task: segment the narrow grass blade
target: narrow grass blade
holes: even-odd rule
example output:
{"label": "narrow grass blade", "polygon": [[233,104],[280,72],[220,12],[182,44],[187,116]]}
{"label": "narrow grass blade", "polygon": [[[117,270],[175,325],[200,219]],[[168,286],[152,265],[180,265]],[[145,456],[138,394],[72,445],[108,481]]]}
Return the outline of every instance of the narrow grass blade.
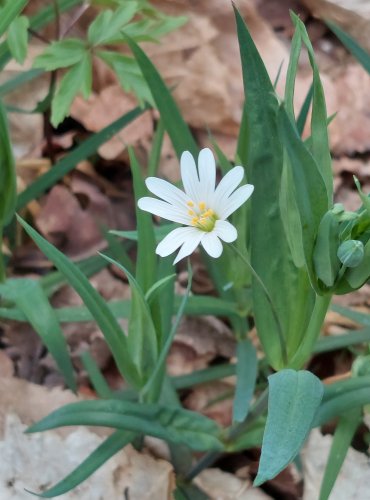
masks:
{"label": "narrow grass blade", "polygon": [[52,169],[47,172],[40,177],[21,193],[18,197],[17,210],[19,210],[28,204],[29,202],[38,197],[55,184],[74,168],[78,162],[87,158],[96,152],[100,146],[110,139],[114,135],[130,123],[142,113],[144,109],[137,108],[124,115],[97,133],[92,135],[81,144],[54,165]]}
{"label": "narrow grass blade", "polygon": [[307,119],[313,96],[313,85],[312,83],[307,93],[299,114],[296,122],[297,124],[297,128],[299,135],[302,135]]}
{"label": "narrow grass blade", "polygon": [[153,372],[155,366],[158,358],[158,343],[157,334],[151,317],[150,310],[145,298],[143,291],[138,282],[122,265],[110,258],[103,255],[106,260],[120,269],[125,273],[129,281],[131,292],[131,301],[128,328],[127,344],[130,360],[134,365],[139,376],[141,386],[145,384]]}
{"label": "narrow grass blade", "polygon": [[44,71],[40,69],[30,69],[32,70],[25,71],[18,74],[14,77],[6,81],[0,85],[0,98],[7,94],[11,92],[25,84],[37,78],[42,75]]}
{"label": "narrow grass blade", "polygon": [[165,130],[164,124],[162,119],[160,119],[157,124],[156,130],[153,139],[152,146],[150,151],[150,155],[148,161],[148,176],[154,176],[157,174],[163,142]]}
{"label": "narrow grass blade", "polygon": [[7,224],[14,215],[16,200],[16,179],[15,164],[11,144],[7,116],[2,102],[0,100],[0,232],[3,226]]}
{"label": "narrow grass blade", "polygon": [[172,382],[175,388],[178,390],[189,388],[197,385],[235,375],[236,371],[236,364],[221,364],[219,365],[211,366],[208,368],[201,370],[195,371],[189,374],[178,376],[172,378]]}
{"label": "narrow grass blade", "polygon": [[77,467],[67,476],[53,487],[40,494],[29,492],[41,498],[52,498],[66,493],[75,488],[89,477],[106,462],[113,456],[134,440],[137,435],[134,433],[120,430],[115,432],[110,436]]}
{"label": "narrow grass blade", "polygon": [[185,444],[195,450],[202,451],[210,449],[224,449],[219,439],[220,429],[214,421],[200,414],[177,407],[169,407],[152,404],[144,404],[118,400],[90,400],[67,405],[55,411],[29,428],[27,432],[38,432],[71,425],[88,425],[108,427],[150,435],[176,443]]}
{"label": "narrow grass blade", "polygon": [[19,15],[28,2],[28,0],[13,0],[5,3],[5,6],[0,8],[0,37],[3,35],[10,25],[13,20]]}
{"label": "narrow grass blade", "polygon": [[324,389],[319,379],[308,371],[283,370],[269,377],[269,397],[267,421],[263,439],[261,455],[257,477],[254,482],[254,486],[258,486],[277,475],[282,470],[294,459],[304,442],[311,428],[312,423],[323,396]]}
{"label": "narrow grass blade", "polygon": [[198,152],[198,148],[188,126],[184,120],[175,101],[156,68],[143,51],[131,38],[127,37],[127,41],[139,65],[145,79],[150,89],[155,102],[160,114],[165,128],[170,138],[179,159],[183,151],[188,150],[195,156]]}
{"label": "narrow grass blade", "polygon": [[152,215],[140,209],[137,204],[139,198],[146,196],[148,192],[143,179],[139,163],[132,148],[129,148],[129,153],[135,198],[135,204],[136,220],[138,236],[138,246],[135,277],[139,285],[145,294],[155,282],[157,262],[157,257],[155,252],[156,244],[153,225]]}
{"label": "narrow grass blade", "polygon": [[236,386],[233,407],[233,422],[243,422],[248,414],[249,408],[254,392],[256,382],[258,365],[256,349],[255,348],[249,339],[246,339],[238,342],[236,352],[237,359],[236,370],[237,381]]}
{"label": "narrow grass blade", "polygon": [[370,75],[370,54],[366,51],[347,33],[342,30],[339,26],[334,23],[330,21],[326,20],[325,22],[327,25],[344,45],[364,68]]}
{"label": "narrow grass blade", "polygon": [[39,235],[35,230],[19,217],[17,217],[19,222],[44,254],[52,261],[59,271],[63,273],[68,282],[80,296],[93,317],[102,331],[120,372],[125,379],[134,386],[138,383],[138,374],[130,359],[127,347],[127,340],[116,319],[101,296],[90,283],[84,275],[71,261],[52,245]]}
{"label": "narrow grass blade", "polygon": [[358,331],[350,331],[342,333],[339,335],[329,336],[323,337],[319,339],[314,347],[314,353],[319,353],[332,351],[352,346],[366,343],[370,343],[370,328],[366,328]]}
{"label": "narrow grass blade", "polygon": [[95,361],[89,352],[90,351],[84,351],[81,355],[81,360],[85,369],[96,392],[99,397],[103,399],[111,399],[113,396],[113,391],[111,390],[104,377]]}
{"label": "narrow grass blade", "polygon": [[[369,377],[366,377],[366,381],[364,380],[359,387],[354,390],[351,390],[347,392],[343,392],[337,396],[334,396],[321,405],[316,415],[312,427],[320,426],[334,418],[346,414],[349,408],[351,409],[360,408],[366,405],[370,404],[370,395],[369,386],[361,387],[365,382],[369,383]],[[364,376],[359,378],[365,378]]]}
{"label": "narrow grass blade", "polygon": [[339,421],[335,431],[323,479],[321,486],[319,500],[328,500],[345,458],[355,433],[362,420],[362,411],[359,409],[355,409],[342,416]]}
{"label": "narrow grass blade", "polygon": [[70,389],[76,392],[77,388],[71,358],[68,351],[68,347],[54,310],[50,304],[45,293],[37,281],[28,279],[8,279],[5,285],[0,285],[0,292],[8,299],[14,301],[16,305],[23,313],[28,321],[39,335],[43,343],[47,348],[54,359],[66,382]]}

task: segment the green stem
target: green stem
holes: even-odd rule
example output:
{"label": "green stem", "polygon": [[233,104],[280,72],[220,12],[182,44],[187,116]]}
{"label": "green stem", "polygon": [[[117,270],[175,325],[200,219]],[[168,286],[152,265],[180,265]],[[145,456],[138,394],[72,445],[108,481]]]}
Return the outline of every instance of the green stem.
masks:
{"label": "green stem", "polygon": [[289,367],[295,369],[300,369],[310,356],[314,350],[314,346],[320,333],[327,312],[332,298],[332,294],[327,294],[322,296],[316,295],[315,303],[307,330],[304,336],[301,344],[298,350],[289,363]]}
{"label": "green stem", "polygon": [[253,276],[256,280],[262,289],[271,307],[271,311],[273,315],[277,328],[280,344],[283,362],[284,362],[285,366],[288,362],[287,350],[284,335],[282,326],[276,309],[272,299],[265,285],[262,280],[246,257],[242,254],[236,246],[230,245],[233,250],[239,257],[249,268]]}
{"label": "green stem", "polygon": [[4,283],[6,280],[6,271],[3,253],[2,251],[3,237],[2,232],[2,228],[0,228],[0,283]]}

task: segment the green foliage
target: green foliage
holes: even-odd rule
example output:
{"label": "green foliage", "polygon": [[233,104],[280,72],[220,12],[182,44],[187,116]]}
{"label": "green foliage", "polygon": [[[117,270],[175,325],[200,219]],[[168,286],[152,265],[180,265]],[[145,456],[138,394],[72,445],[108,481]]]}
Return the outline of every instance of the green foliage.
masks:
{"label": "green foliage", "polygon": [[2,229],[9,221],[13,217],[16,200],[16,176],[14,159],[10,140],[8,124],[5,110],[1,100],[0,103],[0,233]]}
{"label": "green foliage", "polygon": [[296,456],[310,431],[314,418],[323,396],[324,389],[319,379],[310,372],[304,371],[283,370],[269,377],[269,392],[268,415],[263,440],[258,473],[253,485],[257,486],[274,477],[290,463]]}
{"label": "green foliage", "polygon": [[23,16],[19,16],[13,20],[9,27],[7,35],[7,43],[10,51],[15,60],[21,64],[23,63],[25,59],[27,54],[28,44],[28,33],[29,21],[27,17]]}
{"label": "green foliage", "polygon": [[[35,59],[34,66],[49,71],[53,71],[63,68],[67,69],[57,88],[52,104],[51,122],[55,126],[61,123],[67,115],[74,97],[80,93],[86,98],[90,95],[92,83],[92,62],[94,57],[98,57],[106,63],[116,72],[118,79],[125,91],[135,93],[142,106],[146,102],[152,102],[151,94],[138,66],[133,58],[118,53],[113,46],[119,44],[126,43],[126,34],[136,41],[144,39],[155,41],[160,37],[184,23],[186,18],[174,18],[161,13],[146,3],[129,0],[112,5],[113,9],[103,9],[89,26],[86,40],[71,38],[67,38],[53,42]],[[139,17],[137,22],[132,19]]]}

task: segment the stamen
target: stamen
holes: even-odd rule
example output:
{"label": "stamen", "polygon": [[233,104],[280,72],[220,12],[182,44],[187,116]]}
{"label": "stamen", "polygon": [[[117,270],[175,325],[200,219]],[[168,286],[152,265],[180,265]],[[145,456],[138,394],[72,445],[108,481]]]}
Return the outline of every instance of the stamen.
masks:
{"label": "stamen", "polygon": [[195,212],[192,210],[188,210],[188,215],[193,216],[195,216]]}
{"label": "stamen", "polygon": [[187,202],[187,206],[192,207],[190,208],[194,207],[194,202],[190,200],[190,201]]}
{"label": "stamen", "polygon": [[199,218],[200,217],[195,217],[191,220],[191,224],[195,226],[198,224]]}
{"label": "stamen", "polygon": [[206,203],[204,201],[200,201],[198,205],[199,205],[199,209],[203,212],[206,208]]}

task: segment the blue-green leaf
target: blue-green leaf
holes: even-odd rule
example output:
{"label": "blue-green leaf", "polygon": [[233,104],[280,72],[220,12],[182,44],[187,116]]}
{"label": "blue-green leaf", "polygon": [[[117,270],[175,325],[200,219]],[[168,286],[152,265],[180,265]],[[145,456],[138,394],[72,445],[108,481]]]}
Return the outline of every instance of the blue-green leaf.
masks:
{"label": "blue-green leaf", "polygon": [[314,418],[322,399],[324,390],[322,384],[318,378],[310,372],[306,371],[283,370],[269,377],[269,397],[267,423],[263,439],[260,463],[257,476],[254,482],[254,486],[259,486],[266,481],[273,478],[287,466],[296,456],[304,442],[311,428]]}
{"label": "blue-green leaf", "polygon": [[247,416],[249,410],[249,406],[254,393],[257,374],[257,354],[255,348],[249,339],[246,339],[238,342],[236,352],[237,361],[236,368],[236,373],[237,379],[233,407],[233,422],[243,422]]}

